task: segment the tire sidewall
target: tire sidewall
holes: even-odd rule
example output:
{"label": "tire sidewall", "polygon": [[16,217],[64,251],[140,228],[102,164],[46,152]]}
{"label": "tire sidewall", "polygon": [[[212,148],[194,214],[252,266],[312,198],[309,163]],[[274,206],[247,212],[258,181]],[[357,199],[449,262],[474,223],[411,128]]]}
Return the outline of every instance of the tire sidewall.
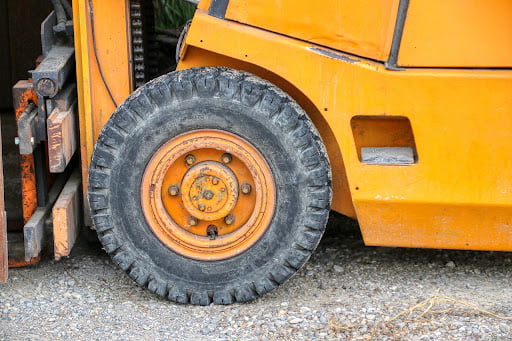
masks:
{"label": "tire sidewall", "polygon": [[[114,225],[118,226],[121,239],[130,241],[139,258],[152,265],[152,272],[163,272],[162,277],[169,278],[192,285],[212,289],[212,283],[217,287],[234,285],[242,278],[247,279],[248,272],[256,278],[268,272],[274,265],[283,259],[282,251],[290,248],[293,242],[294,226],[298,226],[306,209],[305,196],[301,189],[306,185],[301,173],[301,164],[290,141],[277,137],[282,134],[275,125],[270,124],[265,115],[256,109],[237,103],[219,99],[196,98],[160,108],[150,115],[128,140],[125,147],[126,152],[113,169],[111,185],[111,198],[123,198],[123,200],[110,200]],[[271,168],[276,186],[276,200],[274,216],[265,234],[250,248],[241,254],[226,260],[214,261],[198,261],[183,256],[169,249],[155,236],[145,220],[142,210],[140,187],[145,168],[154,153],[171,138],[198,129],[215,129],[227,131],[244,138],[260,152]]]}

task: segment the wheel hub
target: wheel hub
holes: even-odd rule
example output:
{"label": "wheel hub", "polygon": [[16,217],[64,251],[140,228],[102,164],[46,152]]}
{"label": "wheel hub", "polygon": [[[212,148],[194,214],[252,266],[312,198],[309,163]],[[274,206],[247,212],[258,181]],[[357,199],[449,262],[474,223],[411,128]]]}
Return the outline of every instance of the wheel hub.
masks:
{"label": "wheel hub", "polygon": [[178,136],[170,140],[157,150],[147,165],[142,179],[141,194],[142,207],[147,223],[157,238],[170,249],[184,256],[200,260],[219,260],[234,256],[254,245],[268,228],[274,213],[275,203],[275,187],[271,170],[264,158],[252,145],[242,138],[233,134],[217,130],[195,130]]}
{"label": "wheel hub", "polygon": [[234,173],[226,166],[218,162],[212,161],[204,161],[194,166],[188,170],[183,179],[181,187],[182,199],[186,210],[193,216],[201,220],[212,221],[223,218],[229,214],[236,205],[238,197],[238,182]]}

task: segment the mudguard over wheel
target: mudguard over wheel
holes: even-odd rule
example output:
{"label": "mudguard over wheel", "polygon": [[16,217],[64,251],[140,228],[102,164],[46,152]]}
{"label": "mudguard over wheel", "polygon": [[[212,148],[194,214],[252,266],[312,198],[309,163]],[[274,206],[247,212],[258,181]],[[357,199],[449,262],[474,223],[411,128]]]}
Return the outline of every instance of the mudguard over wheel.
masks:
{"label": "mudguard over wheel", "polygon": [[95,148],[89,172],[89,198],[93,220],[101,242],[116,263],[133,279],[153,292],[177,302],[206,305],[212,303],[225,304],[252,299],[271,290],[289,278],[303,265],[317,245],[324,231],[330,207],[331,189],[330,170],[326,152],[318,133],[305,113],[290,97],[268,82],[246,73],[223,68],[198,68],[170,73],[152,81],[132,94],[115,112],[102,130]]}

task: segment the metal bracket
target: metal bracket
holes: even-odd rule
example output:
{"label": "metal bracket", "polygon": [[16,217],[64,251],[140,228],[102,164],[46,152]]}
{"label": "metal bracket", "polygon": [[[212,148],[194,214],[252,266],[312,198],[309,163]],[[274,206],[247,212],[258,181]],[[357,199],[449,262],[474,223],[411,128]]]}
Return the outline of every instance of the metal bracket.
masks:
{"label": "metal bracket", "polygon": [[44,207],[38,207],[30,219],[25,225],[23,229],[24,237],[25,260],[28,261],[35,257],[38,257],[43,247],[45,240],[45,227],[52,211],[53,206],[56,201],[59,194],[67,181],[67,175],[61,175],[54,183],[49,193],[48,201]]}
{"label": "metal bracket", "polygon": [[62,88],[69,75],[73,72],[75,63],[74,54],[74,48],[67,46],[54,46],[48,53],[39,66],[32,73],[32,77],[35,90],[39,96],[53,98]]}
{"label": "metal bracket", "polygon": [[18,136],[16,139],[15,143],[19,145],[21,155],[27,155],[33,153],[34,146],[36,143],[36,130],[37,122],[36,118],[38,113],[37,109],[33,103],[30,103],[26,110],[23,113],[17,120]]}

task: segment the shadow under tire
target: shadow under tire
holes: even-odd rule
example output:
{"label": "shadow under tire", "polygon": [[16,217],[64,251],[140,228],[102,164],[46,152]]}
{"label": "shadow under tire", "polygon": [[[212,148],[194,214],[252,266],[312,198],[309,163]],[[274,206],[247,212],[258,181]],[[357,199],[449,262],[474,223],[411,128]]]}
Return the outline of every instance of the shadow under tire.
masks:
{"label": "shadow under tire", "polygon": [[171,73],[153,80],[137,90],[115,111],[102,130],[94,150],[89,172],[89,200],[92,218],[102,245],[112,258],[133,280],[157,294],[177,302],[203,305],[226,304],[251,300],[273,289],[291,277],[308,259],[320,241],[328,219],[331,197],[331,175],[326,150],[317,131],[305,113],[289,96],[269,82],[244,72],[223,68],[195,68]]}

